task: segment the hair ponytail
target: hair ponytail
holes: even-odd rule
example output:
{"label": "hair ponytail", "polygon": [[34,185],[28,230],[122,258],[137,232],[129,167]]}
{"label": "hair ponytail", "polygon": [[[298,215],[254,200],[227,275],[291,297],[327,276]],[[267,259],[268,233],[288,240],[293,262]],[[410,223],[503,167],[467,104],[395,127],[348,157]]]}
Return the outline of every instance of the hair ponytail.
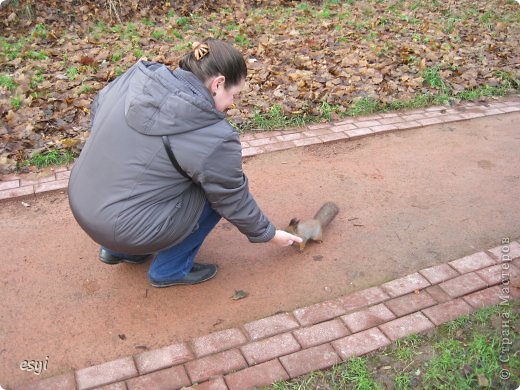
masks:
{"label": "hair ponytail", "polygon": [[239,84],[241,80],[246,78],[247,74],[247,68],[242,54],[233,46],[223,41],[208,38],[200,43],[193,43],[193,50],[183,56],[179,63],[180,68],[192,72],[203,82],[214,76],[223,75],[225,78],[225,87],[234,86]]}

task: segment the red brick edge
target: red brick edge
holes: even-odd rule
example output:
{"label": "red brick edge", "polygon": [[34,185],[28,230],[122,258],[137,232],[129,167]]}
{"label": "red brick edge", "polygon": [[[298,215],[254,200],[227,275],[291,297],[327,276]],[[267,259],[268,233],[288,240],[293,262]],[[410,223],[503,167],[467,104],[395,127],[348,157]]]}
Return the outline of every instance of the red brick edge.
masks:
{"label": "red brick edge", "polygon": [[129,389],[176,388],[245,390],[300,376],[316,370],[325,369],[355,356],[361,356],[409,335],[426,331],[436,326],[472,312],[483,307],[520,299],[520,291],[510,281],[520,279],[520,242],[503,239],[502,245],[422,270],[386,283],[331,300],[250,322],[237,327],[216,332],[184,342],[145,352],[28,384],[16,389]]}
{"label": "red brick edge", "polygon": [[[269,152],[316,144],[353,139],[384,133],[420,127],[424,126],[465,120],[520,111],[520,100],[516,98],[508,98],[508,100],[492,102],[471,102],[452,107],[435,106],[424,109],[386,113],[347,119],[334,123],[326,123],[311,125],[301,128],[281,131],[253,132],[242,135],[241,140],[243,157],[248,157]],[[71,166],[55,168],[51,175],[29,179],[28,175],[9,175],[0,177],[0,200],[36,194],[48,191],[67,189]]]}

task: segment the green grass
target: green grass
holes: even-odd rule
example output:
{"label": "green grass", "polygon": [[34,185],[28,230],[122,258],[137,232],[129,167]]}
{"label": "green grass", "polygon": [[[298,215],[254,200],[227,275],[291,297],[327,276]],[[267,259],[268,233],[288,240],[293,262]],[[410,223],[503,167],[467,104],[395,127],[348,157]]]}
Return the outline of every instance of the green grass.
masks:
{"label": "green grass", "polygon": [[436,94],[419,94],[408,100],[397,100],[384,103],[374,98],[366,97],[356,100],[348,106],[344,106],[325,102],[318,103],[319,115],[312,116],[304,114],[294,115],[284,113],[281,105],[274,105],[266,112],[256,111],[248,123],[234,126],[241,132],[256,129],[268,130],[302,126],[306,124],[340,119],[346,116],[356,117],[369,115],[374,113],[423,108],[434,105],[446,105],[453,101],[466,101],[477,100],[484,97],[503,96],[515,89],[520,92],[520,81],[506,71],[498,75],[503,81],[502,85],[494,87],[486,85],[457,93],[453,93],[440,77],[438,68],[425,69],[426,80],[424,81],[441,90]]}
{"label": "green grass", "polygon": [[469,316],[462,316],[446,324],[443,328],[447,333],[450,337],[456,334],[456,332],[462,329],[469,324]]}
{"label": "green grass", "polygon": [[361,390],[375,390],[381,388],[374,380],[367,366],[367,359],[363,357],[359,358],[353,358],[343,365],[338,365],[326,371],[317,371],[293,381],[286,381],[275,383],[269,388],[277,390],[328,389],[346,389],[353,388]]}
{"label": "green grass", "polygon": [[319,112],[320,112],[320,116],[328,121],[332,121],[333,120],[335,115],[339,116],[342,115],[342,114],[344,110],[342,106],[338,105],[333,105],[327,102],[321,102],[321,103],[318,108]]}
{"label": "green grass", "polygon": [[425,69],[423,73],[424,82],[428,85],[438,90],[442,93],[449,92],[449,87],[442,78],[439,71],[439,66],[431,67]]}
{"label": "green grass", "polygon": [[13,96],[10,100],[11,105],[13,109],[17,110],[22,106],[23,98],[17,95],[15,96]]}
{"label": "green grass", "polygon": [[233,23],[229,24],[225,27],[226,30],[231,31],[239,30],[239,26],[237,24]]}
{"label": "green grass", "polygon": [[176,21],[176,25],[182,28],[190,26],[189,25],[189,18],[185,17],[179,17]]}
{"label": "green grass", "polygon": [[107,27],[105,23],[102,21],[98,21],[95,26],[95,28],[98,32],[103,33],[107,31]]}
{"label": "green grass", "polygon": [[118,50],[114,52],[111,57],[111,61],[115,63],[115,62],[119,62],[123,57],[123,52],[120,50]]}
{"label": "green grass", "polygon": [[[278,390],[351,389],[382,389],[391,388],[390,383],[396,390],[419,389],[445,390],[460,389],[513,389],[519,384],[520,348],[518,303],[510,303],[481,309],[474,313],[444,324],[429,332],[422,335],[412,335],[397,341],[391,345],[365,356],[352,358],[327,370],[313,372],[307,375],[287,381],[281,381],[265,388]],[[512,341],[508,350],[503,348],[509,345],[505,337]],[[502,376],[505,371],[510,377]],[[510,328],[506,333],[506,325]]]}
{"label": "green grass", "polygon": [[494,72],[494,74],[503,81],[503,88],[508,89],[515,89],[520,92],[520,79],[513,74],[506,71],[498,70]]}
{"label": "green grass", "polygon": [[367,115],[382,110],[381,104],[376,100],[372,98],[365,97],[358,100],[354,102],[351,106],[348,111],[348,116],[356,116]]}
{"label": "green grass", "polygon": [[134,23],[129,22],[126,26],[124,30],[121,34],[121,39],[124,40],[138,41],[141,37],[138,31],[137,30],[137,25]]}
{"label": "green grass", "polygon": [[134,48],[133,52],[134,56],[138,59],[142,57],[143,57],[143,52],[141,48],[137,47],[135,48]]}
{"label": "green grass", "polygon": [[255,127],[266,130],[271,130],[271,129],[288,127],[301,126],[305,125],[305,119],[299,116],[288,116],[284,113],[281,105],[273,105],[267,113],[256,112],[253,117],[251,121],[253,127]]}
{"label": "green grass", "polygon": [[411,385],[411,378],[410,374],[404,373],[402,373],[395,376],[394,381],[394,385],[396,390],[407,390],[412,388]]}
{"label": "green grass", "polygon": [[69,80],[74,80],[79,74],[79,70],[78,68],[73,66],[68,68],[67,67],[66,74]]}
{"label": "green grass", "polygon": [[167,32],[161,29],[157,29],[152,32],[151,36],[155,39],[159,41],[163,40],[167,40]]}
{"label": "green grass", "polygon": [[70,164],[74,160],[74,156],[72,152],[68,150],[52,150],[52,151],[41,153],[36,154],[30,157],[23,165],[34,166],[38,168],[43,168],[51,166]]}
{"label": "green grass", "polygon": [[305,2],[300,2],[297,6],[298,9],[304,12],[310,12],[311,10],[311,5],[309,3]]}
{"label": "green grass", "polygon": [[15,42],[10,42],[6,39],[0,36],[0,44],[1,50],[4,56],[6,56],[9,61],[13,60],[20,56],[22,50],[26,43],[26,39],[20,39]]}
{"label": "green grass", "polygon": [[326,5],[317,15],[319,18],[328,19],[332,18],[333,14],[333,13]]}
{"label": "green grass", "polygon": [[113,33],[120,34],[123,30],[122,26],[120,24],[116,24],[112,26],[111,26],[109,30]]}
{"label": "green grass", "polygon": [[416,349],[418,345],[422,340],[421,335],[413,334],[403,339],[395,341],[395,348],[392,354],[396,359],[407,362],[412,360],[414,356]]}
{"label": "green grass", "polygon": [[114,73],[116,77],[117,77],[124,73],[125,69],[124,68],[120,66],[116,66],[114,69]]}
{"label": "green grass", "polygon": [[461,18],[457,17],[450,17],[446,20],[445,29],[444,31],[448,34],[451,34],[455,29],[456,24],[461,21]]}
{"label": "green grass", "polygon": [[146,18],[142,18],[144,19],[141,19],[141,23],[146,26],[150,27],[154,27],[156,24],[152,21]]}
{"label": "green grass", "polygon": [[460,341],[451,339],[442,340],[433,345],[433,348],[435,355],[429,363],[424,376],[424,380],[429,386],[434,387],[440,386],[445,387],[447,383],[456,386],[455,388],[460,389],[464,388],[460,376],[456,374],[456,369],[465,361],[465,351]]}
{"label": "green grass", "polygon": [[93,92],[93,87],[85,84],[84,83],[81,87],[80,93],[89,93]]}
{"label": "green grass", "polygon": [[174,50],[177,51],[183,52],[189,49],[191,45],[187,42],[183,42],[183,43],[176,44],[174,47]]}
{"label": "green grass", "polygon": [[47,37],[47,29],[45,25],[41,23],[39,23],[32,30],[30,35],[35,38],[46,39]]}
{"label": "green grass", "polygon": [[492,10],[486,10],[479,18],[480,22],[484,25],[485,25],[488,30],[493,30],[497,18],[495,14]]}
{"label": "green grass", "polygon": [[341,374],[340,379],[346,383],[351,384],[357,389],[369,390],[370,389],[378,389],[380,388],[374,380],[372,376],[367,367],[367,362],[366,358],[358,357],[350,359],[344,370]]}
{"label": "green grass", "polygon": [[31,77],[30,86],[33,90],[34,89],[38,87],[44,80],[44,76],[42,74],[42,70],[40,69],[35,72],[35,74]]}
{"label": "green grass", "polygon": [[4,74],[0,74],[0,87],[3,87],[7,89],[8,90],[12,90],[16,88],[16,85],[10,76]]}
{"label": "green grass", "polygon": [[249,44],[249,40],[244,35],[240,34],[238,34],[235,38],[235,42],[240,45],[242,46],[246,46]]}
{"label": "green grass", "polygon": [[176,29],[173,29],[172,31],[172,35],[176,38],[180,40],[184,39],[183,38],[182,34]]}
{"label": "green grass", "polygon": [[48,56],[45,52],[41,51],[40,51],[31,50],[26,53],[26,57],[30,59],[37,60],[44,60],[48,58]]}
{"label": "green grass", "polygon": [[479,383],[491,383],[494,377],[501,369],[498,357],[500,353],[500,340],[498,335],[486,335],[475,332],[469,342],[469,343],[451,339],[440,341],[434,345],[435,354],[434,358],[430,361],[427,371],[425,372],[424,379],[429,388],[448,389],[448,388],[467,389],[472,389]]}

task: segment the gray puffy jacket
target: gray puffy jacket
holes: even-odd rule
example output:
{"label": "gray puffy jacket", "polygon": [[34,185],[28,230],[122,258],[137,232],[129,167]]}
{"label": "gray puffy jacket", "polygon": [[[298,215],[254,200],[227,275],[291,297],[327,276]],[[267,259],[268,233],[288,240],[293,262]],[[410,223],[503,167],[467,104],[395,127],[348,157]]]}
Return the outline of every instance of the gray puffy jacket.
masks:
{"label": "gray puffy jacket", "polygon": [[[179,69],[172,71],[162,64],[139,62],[102,90],[93,102],[91,134],[73,168],[69,183],[69,200],[72,212],[80,225],[95,242],[115,251],[132,254],[144,254],[165,249],[183,240],[195,227],[207,199],[218,213],[234,225],[253,242],[267,242],[275,235],[275,227],[262,212],[249,191],[247,178],[242,171],[241,145],[238,135],[226,120],[224,114],[217,111],[208,90],[198,78],[190,72]],[[167,135],[174,153],[181,167],[193,180],[186,179],[173,166],[165,150],[162,140],[162,135]]]}

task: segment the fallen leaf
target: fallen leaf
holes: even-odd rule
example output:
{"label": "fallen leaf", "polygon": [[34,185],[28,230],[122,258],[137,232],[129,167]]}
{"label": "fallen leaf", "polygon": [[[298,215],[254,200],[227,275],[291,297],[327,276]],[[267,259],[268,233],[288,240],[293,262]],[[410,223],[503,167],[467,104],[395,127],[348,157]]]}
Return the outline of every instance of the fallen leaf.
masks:
{"label": "fallen leaf", "polygon": [[25,207],[30,207],[30,204],[23,201],[20,203]]}
{"label": "fallen leaf", "polygon": [[419,66],[419,70],[423,71],[425,69],[426,65],[426,58],[423,58],[420,63]]}
{"label": "fallen leaf", "polygon": [[247,297],[248,295],[248,293],[242,290],[235,290],[234,294],[232,295],[231,299],[235,300],[239,300]]}
{"label": "fallen leaf", "polygon": [[16,118],[16,114],[13,110],[9,110],[6,116],[5,117],[6,121],[11,124],[15,122]]}
{"label": "fallen leaf", "polygon": [[94,58],[87,56],[82,56],[79,62],[83,65],[91,65],[95,64],[96,60]]}
{"label": "fallen leaf", "polygon": [[478,381],[478,383],[480,387],[487,387],[489,386],[489,382],[485,375],[483,374],[479,374],[477,375]]}
{"label": "fallen leaf", "polygon": [[72,148],[78,144],[80,140],[78,139],[76,139],[66,138],[62,140],[62,144],[68,148]]}

